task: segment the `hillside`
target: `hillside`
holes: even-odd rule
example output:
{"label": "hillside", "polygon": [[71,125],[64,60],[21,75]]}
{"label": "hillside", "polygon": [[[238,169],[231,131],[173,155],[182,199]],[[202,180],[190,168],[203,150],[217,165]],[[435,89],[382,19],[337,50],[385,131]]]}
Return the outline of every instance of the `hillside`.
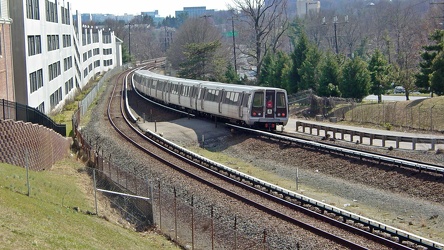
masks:
{"label": "hillside", "polygon": [[345,121],[357,125],[367,124],[387,129],[404,130],[430,131],[444,133],[444,97],[434,97],[425,99],[394,102],[385,102],[380,104],[376,103],[365,103],[356,104],[354,108],[345,113]]}
{"label": "hillside", "polygon": [[180,249],[164,237],[154,232],[137,232],[112,209],[104,198],[99,198],[99,216],[89,215],[95,211],[92,184],[89,176],[85,173],[83,164],[72,157],[54,165],[52,169],[42,172],[29,172],[30,188],[30,197],[27,196],[28,190],[26,183],[26,171],[22,168],[0,163],[0,241],[1,249]]}

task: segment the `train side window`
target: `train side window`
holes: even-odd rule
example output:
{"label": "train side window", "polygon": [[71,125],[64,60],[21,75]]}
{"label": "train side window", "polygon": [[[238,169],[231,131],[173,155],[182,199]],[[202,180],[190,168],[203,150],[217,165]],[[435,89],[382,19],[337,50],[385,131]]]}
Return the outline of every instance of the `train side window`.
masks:
{"label": "train side window", "polygon": [[232,92],[228,91],[227,91],[224,98],[223,103],[228,104],[230,103],[230,97]]}
{"label": "train side window", "polygon": [[157,85],[157,90],[163,90],[164,85],[165,83],[161,81],[159,81]]}
{"label": "train side window", "polygon": [[218,102],[219,102],[220,98],[220,91],[219,90],[215,90],[214,99],[213,101]]}
{"label": "train side window", "polygon": [[178,93],[177,88],[178,90],[178,84],[174,84],[173,82],[172,87],[171,94],[173,94],[177,95]]}
{"label": "train side window", "polygon": [[157,80],[153,80],[152,83],[152,87],[150,88],[155,89],[157,84]]}
{"label": "train side window", "polygon": [[285,93],[281,92],[278,92],[277,95],[276,104],[277,108],[285,108],[286,106],[286,104]]}
{"label": "train side window", "polygon": [[255,92],[254,94],[253,103],[253,107],[263,107],[264,105],[264,93],[262,92]]}
{"label": "train side window", "polygon": [[232,99],[232,103],[234,104],[237,104],[239,100],[239,93],[236,92],[235,91]]}

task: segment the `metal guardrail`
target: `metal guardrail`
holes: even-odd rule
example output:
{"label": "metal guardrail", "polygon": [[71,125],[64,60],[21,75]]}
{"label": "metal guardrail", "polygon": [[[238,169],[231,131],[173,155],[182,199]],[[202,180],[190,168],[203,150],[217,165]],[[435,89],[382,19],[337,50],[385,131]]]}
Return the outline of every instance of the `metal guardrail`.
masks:
{"label": "metal guardrail", "polygon": [[429,138],[423,137],[410,137],[406,136],[386,135],[371,133],[367,132],[363,132],[347,129],[340,128],[317,124],[303,122],[301,121],[296,121],[296,131],[299,131],[299,127],[302,127],[302,132],[305,133],[307,128],[309,129],[309,134],[313,134],[313,130],[316,130],[316,134],[319,136],[321,130],[325,131],[324,134],[325,135],[329,132],[331,132],[333,136],[332,138],[337,139],[336,134],[339,133],[341,134],[341,140],[345,140],[344,139],[345,134],[350,136],[350,141],[353,142],[355,136],[359,137],[362,144],[363,138],[368,138],[370,142],[370,145],[373,145],[374,140],[378,139],[382,141],[382,146],[385,147],[387,141],[394,141],[396,146],[394,147],[399,148],[400,142],[407,142],[412,143],[412,149],[415,150],[418,143],[430,144],[431,150],[435,150],[437,144],[444,144],[444,139]]}

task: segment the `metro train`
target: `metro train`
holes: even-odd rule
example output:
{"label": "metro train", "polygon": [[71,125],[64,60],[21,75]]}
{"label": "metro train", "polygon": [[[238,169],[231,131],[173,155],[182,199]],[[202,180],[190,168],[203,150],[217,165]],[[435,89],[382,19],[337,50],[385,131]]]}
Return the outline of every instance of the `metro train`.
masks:
{"label": "metro train", "polygon": [[243,126],[274,131],[278,125],[286,126],[289,116],[288,99],[286,90],[277,88],[230,84],[178,78],[162,75],[146,70],[137,70],[133,76],[133,84],[137,91],[148,97],[164,104],[193,114],[213,117]]}

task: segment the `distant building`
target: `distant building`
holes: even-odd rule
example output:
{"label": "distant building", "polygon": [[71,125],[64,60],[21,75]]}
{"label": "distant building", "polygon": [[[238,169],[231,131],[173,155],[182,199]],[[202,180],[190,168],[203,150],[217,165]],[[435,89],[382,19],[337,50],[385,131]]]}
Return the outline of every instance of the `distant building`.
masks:
{"label": "distant building", "polygon": [[297,0],[296,4],[297,14],[298,17],[303,17],[311,13],[319,13],[321,5],[320,1],[301,0]]}
{"label": "distant building", "polygon": [[177,17],[182,14],[186,14],[189,17],[199,17],[207,15],[213,15],[215,11],[216,10],[212,9],[207,10],[205,6],[201,6],[203,7],[184,7],[183,10],[177,11],[175,11],[175,16]]}
{"label": "distant building", "polygon": [[159,14],[158,10],[154,10],[156,11],[148,12],[141,12],[141,15],[144,16],[150,16],[153,20],[155,24],[162,22],[164,19],[164,17],[160,17]]}
{"label": "distant building", "polygon": [[3,99],[11,101],[15,101],[15,91],[14,86],[12,57],[11,38],[11,25],[13,21],[9,15],[9,7],[7,1],[0,1],[0,99]]}
{"label": "distant building", "polygon": [[52,0],[10,0],[10,14],[14,22],[12,23],[13,61],[16,102],[34,107],[47,114],[62,107],[66,101],[73,97],[77,89],[81,89],[94,77],[117,66],[121,63],[121,46],[113,31],[87,26],[82,23],[79,13],[72,14],[71,4],[66,1]]}

